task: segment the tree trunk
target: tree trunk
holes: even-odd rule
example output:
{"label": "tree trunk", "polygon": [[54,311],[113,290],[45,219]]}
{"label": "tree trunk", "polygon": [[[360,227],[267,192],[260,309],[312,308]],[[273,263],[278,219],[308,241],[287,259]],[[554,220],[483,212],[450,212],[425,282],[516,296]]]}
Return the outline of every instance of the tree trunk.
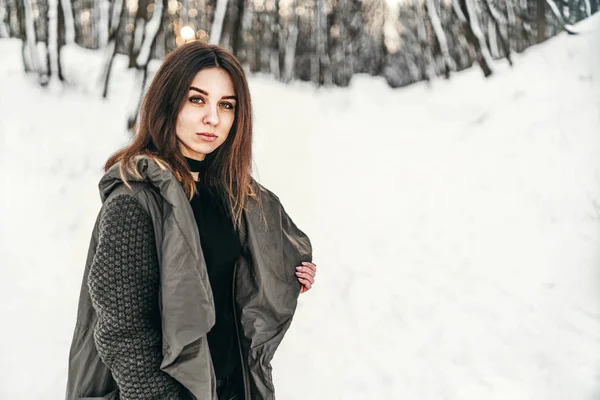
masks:
{"label": "tree trunk", "polygon": [[331,86],[333,81],[331,72],[329,55],[327,49],[327,12],[325,0],[317,0],[317,8],[316,12],[317,16],[317,61],[317,84],[319,85],[323,84],[326,86]]}
{"label": "tree trunk", "polygon": [[121,22],[125,13],[126,9],[124,6],[124,0],[114,0],[112,13],[111,24],[109,35],[109,40],[107,46],[105,66],[103,74],[104,85],[102,94],[103,98],[107,98],[110,77],[112,66],[117,49],[117,40],[119,31],[121,27]]}
{"label": "tree trunk", "polygon": [[574,35],[578,33],[573,29],[574,28],[570,25],[566,24],[566,23],[563,19],[558,8],[555,3],[551,0],[545,0],[552,13],[552,14],[557,21],[560,27],[564,30],[569,34]]}
{"label": "tree trunk", "polygon": [[47,3],[47,12],[46,35],[45,39],[46,43],[46,61],[47,66],[46,70],[47,76],[45,83],[49,83],[53,78],[57,78],[58,74],[58,65],[57,54],[58,48],[57,44],[58,36],[58,14],[59,0],[49,0]]}
{"label": "tree trunk", "polygon": [[284,69],[283,82],[290,82],[294,77],[294,68],[296,51],[297,41],[299,31],[298,24],[298,17],[296,11],[296,0],[293,0],[291,9],[292,17],[289,23],[288,27],[287,42],[285,51],[284,64]]}
{"label": "tree trunk", "polygon": [[321,22],[323,17],[321,13],[322,5],[323,0],[316,0],[313,10],[315,23],[313,32],[314,40],[314,45],[311,72],[312,70],[312,80],[317,86],[321,86],[321,78],[322,74],[321,69],[321,57],[322,49],[321,42],[324,40],[321,28],[323,23]]}
{"label": "tree trunk", "polygon": [[242,56],[244,44],[244,35],[243,26],[245,10],[245,0],[238,0],[236,3],[236,16],[233,30],[234,34],[231,41],[233,45],[231,45],[233,54],[242,62]]}
{"label": "tree trunk", "polygon": [[19,31],[17,36],[21,41],[21,54],[23,66],[26,73],[32,72],[29,58],[29,54],[27,42],[26,37],[26,27],[25,10],[24,1],[17,1],[16,6],[16,14],[19,26]]}
{"label": "tree trunk", "polygon": [[7,17],[8,13],[7,14],[8,7],[6,3],[6,0],[0,0],[0,38],[7,38],[10,36],[9,33],[9,28],[7,24],[5,22],[5,18]]}
{"label": "tree trunk", "polygon": [[444,74],[446,78],[450,78],[450,73],[456,69],[454,61],[450,55],[447,39],[438,14],[437,7],[434,0],[426,0],[425,6],[434,32],[438,43],[444,64]]}
{"label": "tree trunk", "polygon": [[136,61],[138,68],[138,77],[141,73],[141,78],[140,89],[137,103],[134,109],[131,110],[128,122],[128,129],[132,130],[135,126],[137,122],[137,114],[143,98],[148,76],[148,65],[155,47],[159,31],[163,30],[164,22],[168,16],[166,0],[156,0],[154,10],[151,18],[146,25],[145,29],[144,40],[142,44],[141,49]]}
{"label": "tree trunk", "polygon": [[546,29],[547,31],[546,16],[545,14],[546,10],[546,1],[554,1],[552,0],[536,0],[536,8],[537,30],[537,43],[540,43],[546,40],[547,36]]}
{"label": "tree trunk", "polygon": [[238,0],[238,9],[239,27],[238,32],[234,41],[234,52],[241,64],[248,64],[250,61],[250,46],[247,45],[246,35],[250,29],[253,19],[253,7],[252,2],[247,2],[244,0]]}
{"label": "tree trunk", "polygon": [[333,14],[333,22],[331,25],[337,27],[337,34],[332,39],[332,49],[331,53],[333,58],[333,62],[332,71],[336,74],[334,78],[334,83],[344,87],[348,86],[352,77],[351,63],[349,62],[348,51],[348,0],[338,0],[337,6],[332,10]]}
{"label": "tree trunk", "polygon": [[31,0],[22,0],[24,13],[23,12],[25,27],[25,33],[23,53],[25,62],[25,70],[39,73],[41,70],[41,66],[36,46],[37,41],[37,37],[32,14]]}
{"label": "tree trunk", "polygon": [[66,45],[70,45],[75,43],[75,25],[74,16],[71,4],[71,0],[61,0],[61,5],[64,22],[64,40]]}
{"label": "tree trunk", "polygon": [[580,8],[585,11],[583,18],[586,18],[591,16],[592,14],[590,0],[580,0]]}
{"label": "tree trunk", "polygon": [[478,18],[478,14],[475,3],[471,0],[460,0],[460,4],[462,11],[468,22],[463,24],[465,36],[473,51],[476,59],[486,77],[492,74],[493,71],[491,67],[492,63],[492,60],[479,24]]}
{"label": "tree trunk", "polygon": [[217,4],[211,29],[209,37],[209,43],[218,45],[221,40],[221,36],[226,13],[227,10],[228,0],[217,0]]}
{"label": "tree trunk", "polygon": [[[512,56],[512,52],[510,44],[508,37],[508,33],[507,22],[497,10],[495,9],[493,4],[490,4],[490,0],[484,0],[483,2],[488,11],[495,26],[495,33],[497,32],[499,40],[501,46],[505,56],[511,66],[513,65]],[[508,3],[511,1],[509,0],[506,2]]]}
{"label": "tree trunk", "polygon": [[282,35],[283,24],[283,20],[280,14],[279,2],[276,1],[273,16],[273,35],[271,47],[272,47],[271,56],[271,63],[270,70],[276,80],[281,80],[282,76],[283,60],[283,53],[284,43]]}
{"label": "tree trunk", "polygon": [[128,68],[137,68],[136,59],[139,54],[141,45],[144,39],[145,24],[147,20],[149,0],[138,0],[138,6],[135,17],[134,22],[134,27],[132,33],[132,40],[130,41],[129,54],[129,59]]}
{"label": "tree trunk", "polygon": [[[514,8],[512,1],[505,1],[506,13],[506,17],[507,21],[506,26],[506,34],[508,45],[508,49],[512,52],[516,48],[515,44],[515,40],[514,36],[517,31],[516,28],[516,18]],[[512,55],[510,60],[509,58],[509,62],[512,62]]]}
{"label": "tree trunk", "polygon": [[65,42],[66,30],[65,18],[64,9],[62,4],[71,0],[60,0],[57,8],[58,16],[57,39],[56,57],[57,63],[57,73],[58,79],[62,82],[66,81],[63,72],[61,57],[61,51],[63,46]]}
{"label": "tree trunk", "polygon": [[97,27],[98,37],[98,44],[99,48],[105,48],[107,45],[109,37],[109,4],[110,6],[109,0],[97,0],[97,5],[98,19],[93,21],[97,22],[98,28]]}
{"label": "tree trunk", "polygon": [[432,43],[429,36],[429,30],[427,24],[429,20],[424,14],[425,3],[417,3],[413,5],[416,16],[415,21],[417,25],[414,29],[418,46],[420,50],[420,55],[417,62],[420,78],[428,83],[436,77],[435,60],[433,52]]}

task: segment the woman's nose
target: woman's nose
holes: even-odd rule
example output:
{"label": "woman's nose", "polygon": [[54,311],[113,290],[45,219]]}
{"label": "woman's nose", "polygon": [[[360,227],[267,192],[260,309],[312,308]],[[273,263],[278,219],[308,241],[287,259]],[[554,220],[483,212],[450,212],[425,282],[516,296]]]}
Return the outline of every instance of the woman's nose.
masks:
{"label": "woman's nose", "polygon": [[206,114],[204,115],[203,122],[204,124],[209,125],[215,126],[218,124],[219,120],[218,113],[216,109],[216,107],[206,107],[205,110],[206,110]]}

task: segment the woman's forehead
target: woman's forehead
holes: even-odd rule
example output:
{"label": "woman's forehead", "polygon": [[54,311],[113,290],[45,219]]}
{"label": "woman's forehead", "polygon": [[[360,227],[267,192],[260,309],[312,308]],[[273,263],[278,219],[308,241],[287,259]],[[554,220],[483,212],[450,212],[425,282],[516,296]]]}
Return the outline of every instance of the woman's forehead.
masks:
{"label": "woman's forehead", "polygon": [[235,92],[233,82],[229,74],[224,69],[214,67],[212,68],[206,68],[199,71],[192,80],[191,86],[201,90],[210,96],[214,96],[219,97],[235,95]]}

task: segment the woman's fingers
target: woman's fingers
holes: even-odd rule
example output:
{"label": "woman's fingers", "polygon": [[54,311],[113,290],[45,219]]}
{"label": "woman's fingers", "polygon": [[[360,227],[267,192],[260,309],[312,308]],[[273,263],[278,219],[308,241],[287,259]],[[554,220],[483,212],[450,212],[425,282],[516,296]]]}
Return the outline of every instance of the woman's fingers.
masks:
{"label": "woman's fingers", "polygon": [[297,272],[296,271],[296,275],[300,278],[302,278],[308,281],[312,284],[314,284],[314,276],[310,275],[309,273]]}
{"label": "woman's fingers", "polygon": [[314,282],[315,277],[316,273],[316,265],[312,263],[308,262],[302,262],[302,266],[297,266],[296,276],[297,276],[299,281],[302,285],[300,293],[303,293],[311,289]]}
{"label": "woman's fingers", "polygon": [[306,287],[306,290],[310,290],[312,288],[312,284],[309,280],[301,278],[298,279],[303,286]]}
{"label": "woman's fingers", "polygon": [[306,273],[310,275],[314,278],[316,275],[316,266],[315,264],[304,262],[306,263],[302,263],[302,266],[297,266],[296,268],[298,272],[301,272]]}

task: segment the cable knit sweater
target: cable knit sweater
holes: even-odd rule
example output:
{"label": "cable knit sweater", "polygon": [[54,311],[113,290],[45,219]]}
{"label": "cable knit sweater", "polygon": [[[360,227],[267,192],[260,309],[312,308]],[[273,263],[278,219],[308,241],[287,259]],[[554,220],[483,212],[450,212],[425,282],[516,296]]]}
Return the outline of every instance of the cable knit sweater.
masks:
{"label": "cable knit sweater", "polygon": [[154,399],[171,400],[184,398],[182,386],[169,375],[160,369],[162,358],[160,315],[158,308],[159,272],[152,221],[150,217],[135,198],[127,195],[118,195],[106,205],[99,223],[99,240],[96,255],[91,266],[88,281],[90,295],[98,316],[94,337],[98,352],[103,362],[107,365],[119,387],[121,400]]}

